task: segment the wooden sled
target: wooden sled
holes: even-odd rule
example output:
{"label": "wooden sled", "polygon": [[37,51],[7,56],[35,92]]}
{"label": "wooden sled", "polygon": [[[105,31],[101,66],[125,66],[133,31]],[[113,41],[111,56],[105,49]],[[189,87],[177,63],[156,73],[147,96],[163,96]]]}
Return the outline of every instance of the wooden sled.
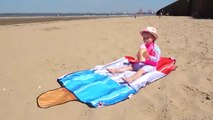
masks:
{"label": "wooden sled", "polygon": [[37,105],[41,108],[46,108],[51,107],[57,105],[63,104],[68,102],[71,101],[75,101],[78,99],[74,96],[76,95],[74,95],[65,88],[63,87],[55,89],[54,90],[50,90],[46,92],[43,93],[37,97]]}

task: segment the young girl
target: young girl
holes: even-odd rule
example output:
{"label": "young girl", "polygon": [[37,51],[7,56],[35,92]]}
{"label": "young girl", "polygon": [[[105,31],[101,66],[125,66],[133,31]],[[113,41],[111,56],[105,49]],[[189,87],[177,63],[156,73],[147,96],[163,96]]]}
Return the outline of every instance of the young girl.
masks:
{"label": "young girl", "polygon": [[160,52],[161,52],[159,48],[155,42],[156,39],[158,38],[157,31],[154,27],[147,27],[141,31],[140,32],[141,36],[143,37],[143,41],[144,43],[140,45],[140,47],[139,51],[137,55],[138,62],[132,63],[131,65],[119,68],[106,69],[113,74],[119,72],[123,72],[129,70],[131,70],[138,71],[130,77],[126,78],[121,78],[125,81],[129,83],[130,83],[135,80],[142,76],[144,74],[151,71],[156,70],[156,67],[160,58]]}

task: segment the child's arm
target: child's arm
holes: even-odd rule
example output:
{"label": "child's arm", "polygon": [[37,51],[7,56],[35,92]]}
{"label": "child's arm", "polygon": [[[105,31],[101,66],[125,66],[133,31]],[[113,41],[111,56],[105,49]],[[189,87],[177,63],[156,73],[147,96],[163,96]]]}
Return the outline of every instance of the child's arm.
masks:
{"label": "child's arm", "polygon": [[153,52],[155,53],[153,55],[149,55],[148,50],[147,52],[145,44],[141,44],[140,49],[141,50],[141,49],[146,50],[142,52],[142,50],[141,53],[142,53],[141,56],[143,56],[144,60],[145,58],[144,62],[148,61],[157,62],[159,61],[161,52],[159,48],[160,47],[154,47]]}
{"label": "child's arm", "polygon": [[158,62],[160,58],[160,50],[155,50],[155,54],[153,56],[148,54],[148,52],[146,52],[142,55],[146,58],[146,60],[154,62]]}

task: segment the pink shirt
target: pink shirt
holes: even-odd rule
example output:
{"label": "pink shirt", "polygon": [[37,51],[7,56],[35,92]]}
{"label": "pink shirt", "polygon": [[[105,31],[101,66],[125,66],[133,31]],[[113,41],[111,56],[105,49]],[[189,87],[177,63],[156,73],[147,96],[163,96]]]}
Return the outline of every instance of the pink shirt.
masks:
{"label": "pink shirt", "polygon": [[151,44],[141,44],[140,48],[142,49],[146,49],[148,52],[150,57],[148,59],[147,57],[144,63],[148,65],[155,66],[156,67],[158,63],[158,62],[160,59],[160,55],[161,51],[158,46],[154,43],[149,43]]}

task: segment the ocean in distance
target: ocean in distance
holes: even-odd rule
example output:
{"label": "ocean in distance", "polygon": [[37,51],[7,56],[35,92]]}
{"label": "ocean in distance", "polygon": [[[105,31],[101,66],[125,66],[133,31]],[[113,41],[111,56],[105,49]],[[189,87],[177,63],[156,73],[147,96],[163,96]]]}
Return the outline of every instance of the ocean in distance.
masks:
{"label": "ocean in distance", "polygon": [[44,22],[55,21],[64,20],[62,21],[71,20],[88,19],[108,18],[117,17],[128,17],[133,16],[133,17],[137,15],[138,16],[151,16],[155,14],[145,14],[147,13],[142,14],[126,13],[0,13],[0,25],[9,25],[16,24],[29,23]]}

